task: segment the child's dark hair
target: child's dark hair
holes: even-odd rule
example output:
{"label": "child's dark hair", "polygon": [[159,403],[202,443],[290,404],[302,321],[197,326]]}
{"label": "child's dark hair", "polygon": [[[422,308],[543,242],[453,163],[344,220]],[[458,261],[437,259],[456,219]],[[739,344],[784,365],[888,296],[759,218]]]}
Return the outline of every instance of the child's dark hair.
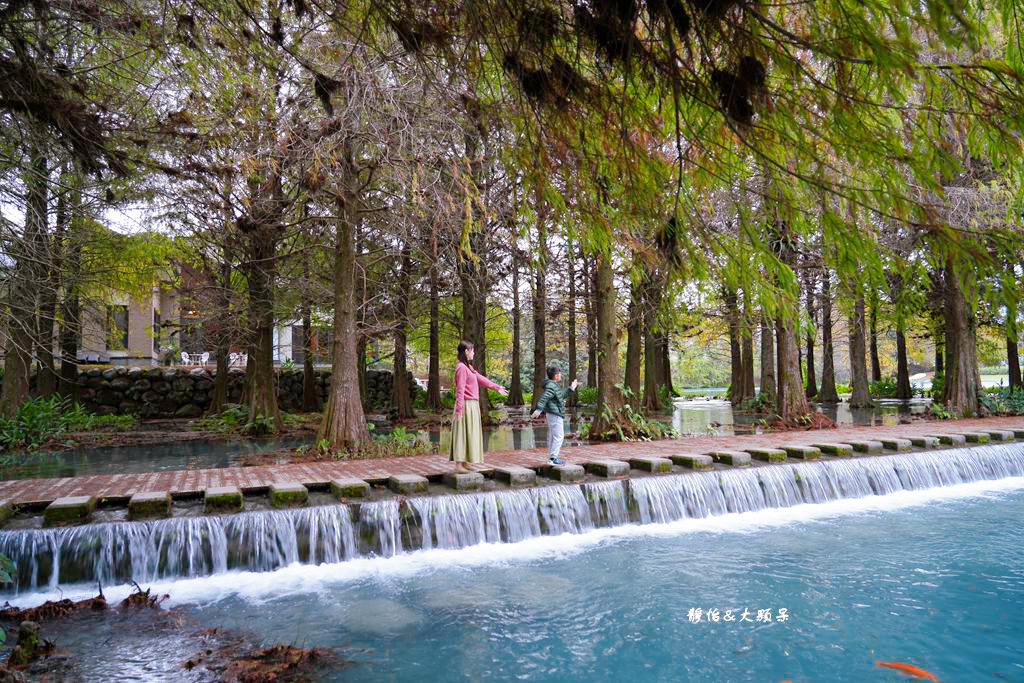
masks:
{"label": "child's dark hair", "polygon": [[552,365],[547,367],[546,372],[547,378],[553,380],[560,370],[557,366]]}
{"label": "child's dark hair", "polygon": [[472,362],[467,358],[466,353],[467,349],[471,349],[474,348],[474,344],[467,340],[462,340],[458,345],[457,350],[458,360],[472,367]]}

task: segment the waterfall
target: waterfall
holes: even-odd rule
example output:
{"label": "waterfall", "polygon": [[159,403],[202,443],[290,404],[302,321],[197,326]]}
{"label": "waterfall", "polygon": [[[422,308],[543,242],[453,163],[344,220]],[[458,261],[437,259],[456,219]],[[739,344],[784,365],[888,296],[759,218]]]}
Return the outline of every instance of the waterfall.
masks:
{"label": "waterfall", "polygon": [[99,523],[65,528],[0,531],[0,552],[14,560],[17,569],[16,592],[72,582],[99,581],[105,585],[133,580],[144,583],[166,578],[202,576],[234,570],[269,571],[294,563],[336,563],[360,557],[388,556],[424,549],[454,549],[482,543],[513,543],[537,536],[584,532],[598,527],[656,523],[876,495],[1024,475],[1024,444],[1011,443],[940,451],[816,461],[597,482],[477,493],[414,497],[373,502],[213,516],[192,516],[142,522]]}

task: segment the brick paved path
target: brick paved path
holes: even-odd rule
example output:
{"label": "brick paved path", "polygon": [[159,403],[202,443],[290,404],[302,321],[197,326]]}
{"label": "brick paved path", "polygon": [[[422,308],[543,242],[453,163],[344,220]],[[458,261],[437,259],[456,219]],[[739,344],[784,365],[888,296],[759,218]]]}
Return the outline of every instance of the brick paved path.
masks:
{"label": "brick paved path", "polygon": [[[167,491],[176,496],[199,493],[207,488],[218,486],[237,486],[244,491],[265,488],[275,481],[296,481],[308,485],[323,485],[336,478],[354,477],[370,481],[385,480],[390,474],[416,474],[433,478],[452,470],[452,465],[443,454],[369,460],[339,461],[114,475],[94,475],[69,478],[12,480],[0,482],[0,500],[15,505],[42,505],[64,496],[90,495],[110,499],[126,499],[136,492]],[[562,449],[563,458],[570,463],[580,464],[596,460],[624,460],[641,455],[664,456],[675,453],[703,453],[711,450],[819,443],[974,431],[990,429],[1024,429],[1024,417],[924,422],[878,427],[845,427],[838,429],[773,433],[756,435],[701,437],[640,443],[613,443]],[[486,464],[475,467],[480,471],[488,471],[494,466],[516,465],[535,468],[546,463],[546,450],[539,449],[485,453]]]}

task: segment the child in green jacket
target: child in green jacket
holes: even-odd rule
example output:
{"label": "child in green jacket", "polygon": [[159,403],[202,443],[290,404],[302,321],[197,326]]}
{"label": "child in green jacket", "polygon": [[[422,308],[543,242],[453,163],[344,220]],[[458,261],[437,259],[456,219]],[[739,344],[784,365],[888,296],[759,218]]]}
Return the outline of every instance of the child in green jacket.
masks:
{"label": "child in green jacket", "polygon": [[560,385],[561,374],[558,368],[554,366],[549,366],[546,371],[547,377],[543,391],[532,414],[535,419],[545,413],[548,430],[548,447],[549,463],[554,464],[565,464],[565,461],[559,458],[560,451],[564,438],[564,402],[570,391],[574,391],[578,383],[574,378],[569,389],[562,389]]}

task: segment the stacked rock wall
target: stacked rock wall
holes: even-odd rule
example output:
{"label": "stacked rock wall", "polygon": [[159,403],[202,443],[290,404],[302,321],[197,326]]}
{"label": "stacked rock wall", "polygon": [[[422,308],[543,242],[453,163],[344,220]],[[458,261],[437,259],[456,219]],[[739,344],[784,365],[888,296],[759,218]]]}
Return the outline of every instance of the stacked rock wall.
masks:
{"label": "stacked rock wall", "polygon": [[[203,414],[212,400],[215,373],[203,368],[169,368],[112,367],[86,369],[80,375],[79,387],[76,398],[86,409],[97,414],[136,414],[143,418],[195,417]],[[301,410],[303,394],[303,372],[299,370],[277,370],[276,374],[279,405],[281,409],[294,412]],[[369,370],[367,374],[367,409],[387,410],[391,404],[392,376],[388,371]],[[241,403],[245,372],[233,367],[229,372],[228,402]],[[324,403],[330,384],[331,370],[316,371],[318,398]],[[409,372],[410,395],[415,399],[418,388]]]}

